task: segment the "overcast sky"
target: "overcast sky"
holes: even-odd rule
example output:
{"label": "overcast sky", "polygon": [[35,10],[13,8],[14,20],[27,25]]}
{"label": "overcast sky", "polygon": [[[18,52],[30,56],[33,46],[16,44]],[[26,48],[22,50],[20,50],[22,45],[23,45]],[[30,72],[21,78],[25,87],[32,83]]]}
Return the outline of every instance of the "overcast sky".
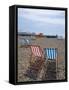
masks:
{"label": "overcast sky", "polygon": [[18,32],[28,32],[43,33],[45,35],[56,35],[65,37],[65,11],[55,10],[50,10],[36,9],[30,9],[22,8],[18,8]]}

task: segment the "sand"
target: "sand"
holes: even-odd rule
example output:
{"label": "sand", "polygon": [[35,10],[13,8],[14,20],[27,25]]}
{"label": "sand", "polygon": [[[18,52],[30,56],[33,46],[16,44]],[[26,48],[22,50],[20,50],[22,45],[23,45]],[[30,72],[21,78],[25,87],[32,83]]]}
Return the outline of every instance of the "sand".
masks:
{"label": "sand", "polygon": [[[64,80],[65,78],[65,47],[64,49],[65,45],[64,42],[66,41],[64,39],[60,40],[54,39],[49,39],[43,38],[45,39],[41,38],[43,39],[36,39],[36,42],[35,40],[31,42],[33,43],[31,44],[40,45],[43,49],[43,47],[46,48],[44,47],[48,48],[51,47],[58,48],[58,57],[54,66],[52,65],[54,64],[50,64],[48,65],[49,62],[45,61],[43,66],[39,73],[38,74],[37,78],[35,79],[31,78],[27,76],[26,77],[26,73],[28,69],[30,66],[31,55],[31,51],[30,48],[20,47],[20,45],[18,45],[18,82],[33,81],[37,81],[41,80],[39,81],[46,80],[51,80],[55,78],[55,80]],[[56,69],[55,70],[53,69],[50,71],[49,68],[54,67],[54,69],[56,65]],[[52,74],[52,78],[50,74],[51,71],[53,71],[51,72],[55,74]]]}

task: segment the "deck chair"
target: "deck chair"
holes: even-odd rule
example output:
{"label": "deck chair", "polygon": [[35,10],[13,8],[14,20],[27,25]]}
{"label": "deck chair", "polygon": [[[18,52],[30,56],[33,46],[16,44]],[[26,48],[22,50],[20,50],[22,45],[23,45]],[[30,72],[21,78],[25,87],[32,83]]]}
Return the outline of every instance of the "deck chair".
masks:
{"label": "deck chair", "polygon": [[44,57],[43,52],[40,46],[34,45],[32,45],[30,46],[32,54],[31,57],[30,66],[27,71],[27,74],[26,75],[31,78],[35,80],[37,79],[38,75],[38,74],[40,71],[42,67],[44,61]]}
{"label": "deck chair", "polygon": [[56,80],[57,72],[56,74],[57,70],[57,48],[44,48],[44,54],[45,52],[44,56],[46,59],[46,64],[47,68],[46,73],[46,78],[45,76],[46,80]]}

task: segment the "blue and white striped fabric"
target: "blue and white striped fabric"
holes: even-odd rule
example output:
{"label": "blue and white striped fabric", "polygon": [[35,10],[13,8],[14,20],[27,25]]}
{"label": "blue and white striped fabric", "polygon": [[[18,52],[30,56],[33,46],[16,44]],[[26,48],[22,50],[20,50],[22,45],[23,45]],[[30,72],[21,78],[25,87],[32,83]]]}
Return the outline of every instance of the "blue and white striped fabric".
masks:
{"label": "blue and white striped fabric", "polygon": [[53,60],[57,58],[57,49],[55,48],[44,48],[45,57],[48,59],[49,59]]}

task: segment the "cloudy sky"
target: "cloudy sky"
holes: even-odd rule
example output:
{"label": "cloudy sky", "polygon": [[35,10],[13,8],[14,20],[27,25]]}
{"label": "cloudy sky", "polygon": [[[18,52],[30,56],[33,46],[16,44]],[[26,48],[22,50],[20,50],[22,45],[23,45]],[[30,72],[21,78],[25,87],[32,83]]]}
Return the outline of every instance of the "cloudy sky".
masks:
{"label": "cloudy sky", "polygon": [[30,9],[22,8],[18,8],[18,32],[28,32],[43,33],[45,35],[57,35],[65,37],[65,11],[54,10],[50,10],[36,9]]}

